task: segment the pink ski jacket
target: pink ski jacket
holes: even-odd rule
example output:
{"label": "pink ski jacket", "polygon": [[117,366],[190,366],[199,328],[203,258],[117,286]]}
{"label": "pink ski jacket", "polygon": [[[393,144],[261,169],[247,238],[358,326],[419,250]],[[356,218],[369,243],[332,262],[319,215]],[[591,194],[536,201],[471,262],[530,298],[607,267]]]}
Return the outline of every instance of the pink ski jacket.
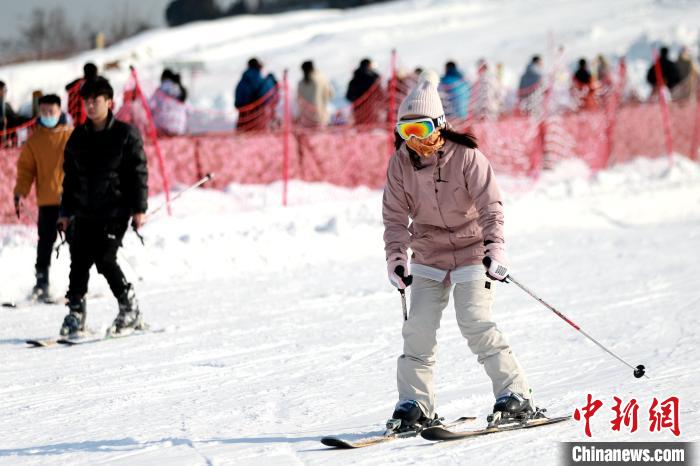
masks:
{"label": "pink ski jacket", "polygon": [[412,164],[405,144],[390,158],[383,198],[384,243],[387,257],[393,253],[406,254],[409,246],[413,252],[411,262],[445,270],[452,270],[460,266],[480,264],[484,256],[484,241],[504,243],[502,198],[489,162],[478,149],[471,149],[447,140],[442,149],[429,158],[421,158],[422,168],[416,170]]}

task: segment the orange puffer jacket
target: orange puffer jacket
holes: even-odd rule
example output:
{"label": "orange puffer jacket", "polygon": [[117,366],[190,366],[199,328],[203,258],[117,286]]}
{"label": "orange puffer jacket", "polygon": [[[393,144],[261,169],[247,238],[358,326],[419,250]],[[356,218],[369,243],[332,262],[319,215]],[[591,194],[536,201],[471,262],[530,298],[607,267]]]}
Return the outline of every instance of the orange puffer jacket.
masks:
{"label": "orange puffer jacket", "polygon": [[17,163],[17,174],[14,194],[25,198],[29,193],[32,185],[36,180],[37,206],[60,205],[62,186],[64,175],[63,171],[64,149],[73,129],[70,125],[60,124],[51,129],[37,124],[35,131],[24,146]]}

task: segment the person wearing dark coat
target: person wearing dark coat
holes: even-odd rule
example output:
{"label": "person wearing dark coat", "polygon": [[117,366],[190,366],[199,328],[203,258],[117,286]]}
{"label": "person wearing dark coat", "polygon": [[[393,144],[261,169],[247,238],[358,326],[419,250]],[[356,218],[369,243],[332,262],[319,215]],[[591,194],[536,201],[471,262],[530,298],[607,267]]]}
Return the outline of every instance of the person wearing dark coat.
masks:
{"label": "person wearing dark coat", "polygon": [[[660,60],[662,76],[665,84],[669,90],[673,90],[676,85],[680,83],[680,79],[678,70],[676,64],[668,58],[669,51],[667,47],[662,47],[660,50],[660,55],[659,60]],[[657,85],[657,79],[655,67],[655,63],[652,64],[647,73],[647,81],[656,91]]]}
{"label": "person wearing dark coat", "polygon": [[380,112],[383,101],[383,92],[381,86],[379,74],[374,71],[372,67],[372,63],[370,59],[366,58],[361,61],[359,66],[354,72],[353,77],[349,83],[346,95],[347,100],[352,103],[354,120],[354,124],[371,124],[379,122],[381,117]]}
{"label": "person wearing dark coat", "polygon": [[578,67],[573,77],[572,88],[572,95],[574,99],[578,104],[580,108],[589,109],[593,109],[597,107],[596,98],[596,92],[598,88],[598,83],[594,76],[589,71],[586,59],[581,58],[578,63]]}
{"label": "person wearing dark coat", "polygon": [[275,106],[278,99],[278,94],[276,88],[278,82],[271,72],[264,78],[262,73],[263,65],[257,58],[251,58],[248,62],[248,67],[242,76],[235,90],[235,106],[239,112],[237,126],[238,130],[246,131],[253,130],[263,130],[268,128],[273,119]]}
{"label": "person wearing dark coat", "polygon": [[68,290],[66,296],[69,313],[64,319],[60,334],[69,337],[80,336],[85,327],[86,309],[85,297],[92,265],[105,277],[119,305],[119,313],[109,332],[117,334],[141,328],[143,323],[133,287],[126,279],[117,261],[117,252],[131,219],[131,226],[137,231],[144,222],[147,208],[148,182],[147,160],[138,128],[116,120],[111,111],[113,89],[106,79],[99,77],[94,80],[85,82],[80,91],[85,103],[87,122],[75,128],[65,147],[63,193],[59,209],[58,230],[66,233],[70,247],[71,260]]}
{"label": "person wearing dark coat", "polygon": [[68,94],[68,112],[72,119],[74,125],[77,125],[85,123],[87,117],[85,111],[83,100],[80,96],[80,89],[85,82],[96,79],[98,75],[98,69],[95,64],[88,62],[83,66],[83,77],[75,79],[66,85],[65,88]]}
{"label": "person wearing dark coat", "polygon": [[517,93],[518,99],[518,106],[521,112],[527,114],[540,112],[542,108],[544,91],[543,84],[543,64],[540,55],[534,55],[529,63],[520,79]]}
{"label": "person wearing dark coat", "polygon": [[7,87],[4,82],[0,81],[0,148],[9,147],[19,145],[18,143],[17,132],[12,129],[18,127],[31,120],[31,119],[23,117],[17,114],[12,107],[9,102],[6,101]]}

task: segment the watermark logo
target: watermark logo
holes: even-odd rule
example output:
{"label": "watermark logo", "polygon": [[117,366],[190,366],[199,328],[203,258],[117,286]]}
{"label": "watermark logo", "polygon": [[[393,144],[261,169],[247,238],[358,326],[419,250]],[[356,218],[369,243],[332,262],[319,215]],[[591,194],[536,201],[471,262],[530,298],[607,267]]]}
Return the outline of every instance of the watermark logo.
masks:
{"label": "watermark logo", "polygon": [[[679,397],[672,396],[660,402],[655,396],[652,400],[648,412],[648,432],[659,432],[663,430],[670,430],[677,438],[681,435],[679,413]],[[625,403],[621,398],[613,396],[614,404],[610,409],[614,416],[610,422],[611,430],[620,432],[623,427],[631,433],[637,431],[639,424],[639,403],[633,398]],[[584,424],[584,432],[587,437],[592,437],[590,419],[604,407],[603,401],[594,398],[588,393],[586,405],[575,409],[573,418]],[[600,413],[608,412],[604,410]]]}

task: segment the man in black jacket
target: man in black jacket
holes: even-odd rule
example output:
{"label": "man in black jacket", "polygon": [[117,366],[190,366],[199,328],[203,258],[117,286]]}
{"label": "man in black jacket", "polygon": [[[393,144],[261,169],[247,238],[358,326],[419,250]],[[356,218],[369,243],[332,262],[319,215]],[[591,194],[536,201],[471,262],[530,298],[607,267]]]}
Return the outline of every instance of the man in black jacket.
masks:
{"label": "man in black jacket", "polygon": [[[662,77],[665,85],[671,90],[681,81],[678,70],[675,63],[669,59],[669,49],[663,46],[660,50],[660,55],[659,59],[661,68]],[[653,87],[655,92],[658,86],[655,65],[653,62],[647,73],[647,82]]]}
{"label": "man in black jacket", "polygon": [[69,312],[63,322],[60,335],[77,336],[84,330],[86,311],[85,296],[87,292],[90,268],[93,264],[106,279],[119,305],[119,313],[110,331],[118,334],[127,329],[140,329],[143,324],[133,288],[127,281],[117,262],[116,255],[131,218],[133,227],[138,230],[143,224],[147,207],[147,163],[140,134],[135,127],[116,120],[110,110],[114,91],[106,79],[100,77],[84,84],[80,92],[86,106],[87,122],[74,130],[65,147],[63,192],[58,223],[59,231],[67,231],[71,255],[70,281],[67,295]]}
{"label": "man in black jacket", "polygon": [[381,79],[378,73],[374,70],[370,59],[366,58],[361,61],[359,66],[354,72],[353,77],[349,83],[346,94],[346,98],[352,103],[354,123],[355,125],[372,124],[379,123],[382,117],[381,110],[384,104],[384,97],[380,82]]}

